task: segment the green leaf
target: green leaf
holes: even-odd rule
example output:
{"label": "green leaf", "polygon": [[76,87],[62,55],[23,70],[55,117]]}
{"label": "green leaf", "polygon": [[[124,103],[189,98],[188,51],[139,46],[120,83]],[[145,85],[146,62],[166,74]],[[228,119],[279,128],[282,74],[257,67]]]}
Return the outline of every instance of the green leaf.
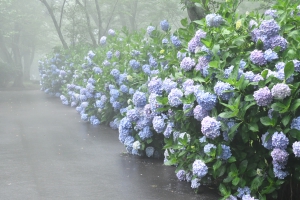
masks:
{"label": "green leaf", "polygon": [[220,192],[222,195],[223,196],[225,196],[230,195],[230,191],[228,191],[225,185],[221,183],[220,182],[219,188],[218,188]]}
{"label": "green leaf", "polygon": [[246,101],[254,101],[254,97],[251,93],[251,95],[246,95],[244,99]]}
{"label": "green leaf", "polygon": [[292,106],[290,108],[291,111],[296,111],[297,109],[300,105],[300,99],[296,99],[292,104]]}
{"label": "green leaf", "polygon": [[264,178],[260,176],[258,176],[254,178],[251,183],[251,191],[257,191],[259,187],[260,187],[263,182]]}
{"label": "green leaf", "polygon": [[271,119],[268,117],[261,117],[260,120],[261,123],[266,126],[270,126],[274,127],[276,123],[276,120],[275,119]]}
{"label": "green leaf", "polygon": [[289,131],[289,134],[294,138],[298,140],[300,140],[300,131],[295,129],[293,129]]}
{"label": "green leaf", "polygon": [[238,173],[238,171],[235,163],[232,163],[230,166],[230,171],[234,173]]}
{"label": "green leaf", "polygon": [[181,24],[183,27],[187,27],[188,25],[188,20],[189,19],[185,18],[181,20]]}
{"label": "green leaf", "polygon": [[233,156],[232,156],[226,161],[229,163],[231,163],[236,162],[236,158]]}
{"label": "green leaf", "polygon": [[235,112],[222,112],[224,113],[220,113],[219,116],[219,117],[227,119],[227,118],[231,118],[236,116],[238,114]]}
{"label": "green leaf", "polygon": [[285,66],[284,69],[285,79],[287,80],[294,72],[294,65],[293,61],[289,61]]}
{"label": "green leaf", "polygon": [[242,174],[246,171],[248,164],[248,160],[244,160],[240,163],[239,168],[239,173]]}
{"label": "green leaf", "polygon": [[231,127],[228,133],[228,136],[231,141],[236,133],[236,131],[242,123],[241,121],[240,123],[236,123],[233,127]]}
{"label": "green leaf", "polygon": [[290,122],[291,116],[291,115],[288,115],[284,117],[281,121],[284,126],[288,126],[286,125]]}
{"label": "green leaf", "polygon": [[234,186],[238,185],[238,184],[240,180],[240,178],[239,177],[235,177],[232,181],[232,183]]}
{"label": "green leaf", "polygon": [[232,181],[233,179],[233,177],[229,176],[227,177],[223,180],[224,183],[228,183]]}
{"label": "green leaf", "polygon": [[250,130],[254,132],[258,132],[259,130],[257,123],[253,122],[250,124],[248,124],[249,131]]}
{"label": "green leaf", "polygon": [[217,160],[213,166],[213,170],[215,171],[222,165],[222,161],[221,160]]}

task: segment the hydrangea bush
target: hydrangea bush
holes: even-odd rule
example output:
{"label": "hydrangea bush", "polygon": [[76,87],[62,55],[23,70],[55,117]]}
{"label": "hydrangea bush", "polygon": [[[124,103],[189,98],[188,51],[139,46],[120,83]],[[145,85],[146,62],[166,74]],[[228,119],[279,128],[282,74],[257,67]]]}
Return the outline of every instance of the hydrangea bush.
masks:
{"label": "hydrangea bush", "polygon": [[263,14],[249,13],[239,16],[235,14],[236,0],[230,0],[220,4],[218,12],[209,14],[203,19],[189,25],[186,19],[182,21],[182,28],[172,34],[166,20],[162,21],[159,27],[150,26],[139,33],[130,34],[124,30],[119,33],[115,32],[102,37],[98,48],[87,53],[84,64],[80,63],[76,55],[67,56],[63,62],[61,54],[42,62],[40,66],[42,90],[60,97],[63,104],[74,106],[81,115],[81,119],[92,124],[109,123],[112,128],[118,129],[120,141],[130,154],[164,159],[164,164],[176,167],[176,175],[179,180],[190,182],[192,188],[197,189],[202,185],[217,186],[223,199],[284,199],[288,196],[292,199],[300,195],[298,190],[300,178],[300,103],[299,94],[300,50],[299,46],[300,38],[300,6],[293,4],[289,1],[280,0],[269,10]]}

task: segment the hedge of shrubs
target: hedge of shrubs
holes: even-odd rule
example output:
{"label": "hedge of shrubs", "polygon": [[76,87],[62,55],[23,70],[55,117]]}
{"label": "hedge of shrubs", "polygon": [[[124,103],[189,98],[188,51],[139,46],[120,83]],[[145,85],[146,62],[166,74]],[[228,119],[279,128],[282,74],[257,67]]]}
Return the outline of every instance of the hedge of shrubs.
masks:
{"label": "hedge of shrubs", "polygon": [[60,97],[63,104],[73,106],[80,113],[81,119],[95,125],[100,124],[109,124],[111,128],[118,129],[120,141],[130,154],[164,159],[164,164],[176,167],[176,175],[180,181],[190,182],[192,188],[196,190],[202,185],[218,186],[222,199],[295,199],[299,196],[300,164],[300,100],[299,95],[300,73],[300,5],[292,5],[289,1],[279,0],[274,7],[261,14],[255,13],[247,13],[239,16],[232,11],[235,1],[228,1],[222,4],[217,13],[208,14],[204,19],[188,24],[188,20],[182,20],[182,27],[172,34],[167,20],[162,21],[158,27],[150,26],[145,30],[130,34],[125,30],[118,32],[109,29],[108,35],[101,38],[99,47],[91,50],[83,48],[58,53],[40,61],[41,87],[46,93]]}

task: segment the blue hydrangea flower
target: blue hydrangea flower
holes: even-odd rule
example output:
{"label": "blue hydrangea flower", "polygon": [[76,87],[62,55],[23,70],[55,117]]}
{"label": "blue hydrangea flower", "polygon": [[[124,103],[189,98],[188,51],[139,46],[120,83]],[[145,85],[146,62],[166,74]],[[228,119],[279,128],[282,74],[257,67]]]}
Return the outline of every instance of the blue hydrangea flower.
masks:
{"label": "blue hydrangea flower", "polygon": [[264,53],[264,57],[267,62],[272,62],[274,60],[278,59],[278,54],[270,49],[266,50]]}
{"label": "blue hydrangea flower", "polygon": [[131,53],[132,56],[136,57],[140,55],[142,53],[140,51],[136,50],[132,50]]}
{"label": "blue hydrangea flower", "polygon": [[207,33],[201,29],[197,30],[194,37],[200,42],[201,38],[205,38]]}
{"label": "blue hydrangea flower", "polygon": [[277,71],[284,69],[285,65],[285,63],[283,62],[277,62],[279,63],[275,64],[275,69],[276,67]]}
{"label": "blue hydrangea flower", "polygon": [[300,157],[300,142],[299,141],[295,141],[297,142],[294,142],[292,146],[293,152],[295,155],[295,157]]}
{"label": "blue hydrangea flower", "polygon": [[129,90],[127,86],[125,85],[121,85],[120,88],[121,92],[126,93],[128,93],[128,89]]}
{"label": "blue hydrangea flower", "polygon": [[165,128],[165,124],[164,119],[160,116],[156,116],[153,118],[153,122],[152,120],[154,130],[158,133],[162,133],[163,132]]}
{"label": "blue hydrangea flower", "polygon": [[214,91],[218,97],[219,96],[222,100],[229,100],[232,96],[233,98],[234,94],[233,92],[228,92],[234,90],[234,89],[229,83],[225,83],[220,81],[218,81],[214,87]]}
{"label": "blue hydrangea flower", "polygon": [[186,53],[183,53],[179,51],[177,53],[177,59],[180,61],[184,60],[182,59],[186,57]]}
{"label": "blue hydrangea flower", "polygon": [[106,43],[107,36],[106,38],[106,36],[102,36],[100,39],[100,45],[105,45]]}
{"label": "blue hydrangea flower", "polygon": [[247,195],[249,195],[251,192],[250,188],[246,186],[242,188],[238,187],[237,192],[238,192],[237,197],[242,198],[242,196]]}
{"label": "blue hydrangea flower", "polygon": [[133,59],[129,61],[129,65],[135,70],[138,70],[140,68],[140,64],[137,60]]}
{"label": "blue hydrangea flower", "polygon": [[192,69],[195,65],[196,64],[194,60],[193,59],[189,57],[185,57],[185,59],[184,57],[180,64],[180,66],[184,71],[188,71],[192,70]]}
{"label": "blue hydrangea flower", "polygon": [[119,95],[119,91],[116,89],[111,89],[110,92],[111,97],[115,98],[113,99],[118,99]]}
{"label": "blue hydrangea flower", "polygon": [[212,27],[219,27],[224,21],[222,17],[223,16],[221,16],[218,14],[212,13],[214,14],[210,14],[206,15],[206,18],[205,16],[207,26]]}
{"label": "blue hydrangea flower", "polygon": [[255,20],[251,19],[249,23],[249,29],[252,29],[252,27],[257,26],[258,26],[258,24]]}
{"label": "blue hydrangea flower", "polygon": [[269,105],[272,101],[273,100],[273,96],[272,96],[271,92],[267,86],[263,87],[265,88],[260,88],[259,90],[255,91],[253,97],[254,95],[254,99],[255,99],[258,106],[265,106]]}
{"label": "blue hydrangea flower", "polygon": [[264,56],[264,54],[261,50],[257,50],[257,49],[253,51],[252,51],[250,55],[250,59],[253,64],[256,64],[260,66],[267,64],[267,62]]}
{"label": "blue hydrangea flower", "polygon": [[131,122],[136,122],[139,118],[140,117],[139,114],[136,109],[130,109],[129,111],[128,109],[126,115],[128,120]]}
{"label": "blue hydrangea flower", "polygon": [[275,132],[272,137],[272,146],[275,148],[286,149],[288,144],[289,144],[289,140],[283,132]]}
{"label": "blue hydrangea flower", "polygon": [[199,105],[197,105],[194,109],[193,111],[194,117],[197,121],[202,121],[204,117],[205,117],[209,115],[209,111],[208,111],[204,109]]}
{"label": "blue hydrangea flower", "polygon": [[176,48],[181,47],[181,42],[177,36],[172,35],[170,39],[172,43]]}
{"label": "blue hydrangea flower", "polygon": [[111,51],[108,51],[106,54],[107,59],[111,60],[110,59],[112,58],[113,54]]}
{"label": "blue hydrangea flower", "polygon": [[88,114],[82,113],[81,115],[81,119],[84,121],[88,121]]}
{"label": "blue hydrangea flower", "polygon": [[91,116],[89,120],[92,125],[99,125],[100,124],[100,120],[95,116]]}
{"label": "blue hydrangea flower", "polygon": [[212,149],[216,149],[216,145],[209,143],[205,145],[204,148],[204,153],[207,153],[205,154],[210,155],[210,153]]}
{"label": "blue hydrangea flower", "polygon": [[162,86],[162,82],[160,78],[155,77],[154,76],[148,84],[148,89],[150,93],[162,94],[163,89]]}
{"label": "blue hydrangea flower", "polygon": [[173,131],[174,123],[172,122],[168,122],[165,130],[163,133],[166,138],[169,138],[171,135]]}
{"label": "blue hydrangea flower", "polygon": [[173,88],[175,89],[172,89],[168,96],[168,102],[171,107],[177,107],[182,104],[182,100],[181,99],[183,96],[183,92],[179,89],[177,88]]}
{"label": "blue hydrangea flower", "polygon": [[198,58],[198,62],[196,66],[195,65],[195,70],[198,71],[199,71],[203,74],[204,67],[205,69],[208,65],[210,61],[210,57],[208,56],[201,56]]}
{"label": "blue hydrangea flower", "polygon": [[151,69],[150,65],[146,64],[142,66],[142,69],[145,74],[150,75],[151,73]]}
{"label": "blue hydrangea flower", "polygon": [[241,60],[239,65],[240,69],[244,70],[247,63],[243,60]]}
{"label": "blue hydrangea flower", "polygon": [[176,175],[178,179],[178,180],[183,181],[187,180],[186,179],[186,174],[185,170],[179,170],[176,174]]}
{"label": "blue hydrangea flower", "polygon": [[293,60],[294,66],[294,68],[296,72],[300,72],[300,61],[295,59]]}
{"label": "blue hydrangea flower", "polygon": [[91,59],[93,59],[96,54],[91,50],[88,52],[88,57]]}
{"label": "blue hydrangea flower", "polygon": [[152,33],[155,29],[156,28],[152,26],[148,26],[147,28],[147,32],[149,36],[152,36]]}
{"label": "blue hydrangea flower", "polygon": [[300,116],[295,118],[292,120],[291,126],[291,129],[295,129],[300,130]]}
{"label": "blue hydrangea flower", "polygon": [[113,36],[115,36],[116,33],[115,32],[113,29],[109,29],[108,31],[108,35]]}
{"label": "blue hydrangea flower", "polygon": [[117,50],[116,52],[115,50],[115,54],[114,54],[116,58],[120,58],[121,53],[119,53],[121,52]]}
{"label": "blue hydrangea flower", "polygon": [[149,148],[148,146],[145,150],[147,158],[148,157],[152,157],[154,153],[155,150],[154,147],[149,146]]}
{"label": "blue hydrangea flower", "polygon": [[221,145],[222,149],[222,154],[220,155],[220,159],[224,160],[228,160],[232,155],[231,151],[229,146],[223,144]]}
{"label": "blue hydrangea flower", "polygon": [[147,126],[143,128],[138,134],[141,139],[142,140],[144,141],[145,140],[152,137],[153,135],[153,134],[149,126]]}
{"label": "blue hydrangea flower", "polygon": [[146,94],[142,92],[136,91],[133,96],[133,103],[136,107],[140,108],[145,106],[147,102]]}
{"label": "blue hydrangea flower", "polygon": [[277,83],[276,86],[275,84],[271,90],[271,92],[273,96],[274,97],[278,99],[283,99],[291,95],[291,90],[287,84],[283,83]]}
{"label": "blue hydrangea flower", "polygon": [[246,80],[249,80],[251,83],[254,79],[255,75],[252,71],[248,71],[244,73],[243,74]]}
{"label": "blue hydrangea flower", "polygon": [[166,32],[168,31],[170,27],[168,21],[166,20],[164,20],[160,22],[161,29]]}
{"label": "blue hydrangea flower", "polygon": [[200,93],[196,94],[196,99],[199,105],[204,109],[208,111],[212,110],[216,105],[217,101],[217,96],[208,92],[204,92],[206,93]]}
{"label": "blue hydrangea flower", "polygon": [[206,136],[208,138],[213,139],[217,138],[220,134],[220,131],[221,123],[215,119],[211,117],[207,116],[206,117],[205,116],[201,122],[201,130],[204,136]]}
{"label": "blue hydrangea flower", "polygon": [[275,35],[277,36],[271,37],[269,40],[271,50],[272,49],[273,49],[278,46],[281,47],[281,51],[285,50],[287,47],[288,42],[287,41],[286,39],[279,35]]}
{"label": "blue hydrangea flower", "polygon": [[289,173],[285,171],[282,170],[282,169],[274,167],[273,170],[275,177],[277,177],[279,179],[285,179],[285,177],[289,175]]}
{"label": "blue hydrangea flower", "polygon": [[272,148],[272,140],[270,137],[267,141],[266,139],[269,134],[267,131],[265,134],[263,134],[261,138],[262,144],[266,149],[271,150]]}
{"label": "blue hydrangea flower", "polygon": [[156,94],[156,93],[151,93],[149,96],[149,102],[152,112],[157,114],[161,112],[157,111],[157,109],[162,107],[162,106],[156,99],[156,97],[161,96]]}
{"label": "blue hydrangea flower", "polygon": [[191,188],[196,189],[202,184],[200,184],[200,180],[201,179],[195,178],[191,180]]}
{"label": "blue hydrangea flower", "polygon": [[193,37],[188,43],[188,48],[189,52],[194,53],[196,53],[196,50],[200,47],[200,43],[201,44],[199,40],[198,41],[196,37]]}
{"label": "blue hydrangea flower", "polygon": [[208,173],[208,168],[205,163],[201,160],[195,160],[193,163],[192,168],[194,176],[195,175],[199,178],[201,179],[202,178]]}
{"label": "blue hydrangea flower", "polygon": [[162,89],[166,91],[166,93],[170,93],[171,90],[177,87],[177,83],[173,81],[169,78],[167,78],[163,81],[162,85]]}

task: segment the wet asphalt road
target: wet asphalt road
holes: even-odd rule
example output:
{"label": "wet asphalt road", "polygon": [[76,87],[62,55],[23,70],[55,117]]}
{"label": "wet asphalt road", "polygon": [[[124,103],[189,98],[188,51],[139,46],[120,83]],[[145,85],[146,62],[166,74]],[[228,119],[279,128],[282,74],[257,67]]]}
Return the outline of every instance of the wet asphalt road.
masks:
{"label": "wet asphalt road", "polygon": [[163,161],[133,157],[124,153],[125,149],[118,139],[118,133],[105,126],[95,126],[82,122],[75,109],[62,105],[58,98],[51,97],[38,90],[28,90],[24,91],[0,91],[0,200],[107,200],[179,200],[184,199],[215,200],[219,198],[215,191],[207,189],[201,194],[195,194],[191,189],[189,183],[178,181],[174,172],[175,168],[161,165]]}

